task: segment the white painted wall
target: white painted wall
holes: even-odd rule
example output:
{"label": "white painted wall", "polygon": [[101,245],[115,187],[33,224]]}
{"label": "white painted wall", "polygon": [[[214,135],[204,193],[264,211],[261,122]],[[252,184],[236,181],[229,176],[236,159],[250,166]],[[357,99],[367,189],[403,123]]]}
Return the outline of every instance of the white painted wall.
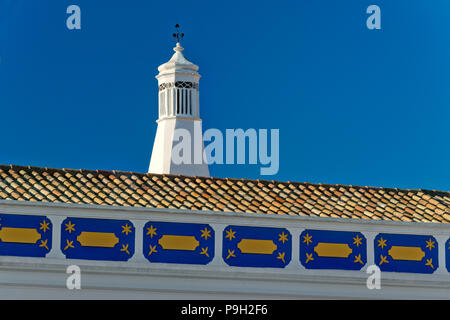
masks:
{"label": "white painted wall", "polygon": [[[209,177],[209,172],[208,164],[203,161],[203,152],[204,148],[202,130],[202,123],[200,119],[185,119],[178,117],[164,118],[158,121],[158,125],[154,143],[152,153],[149,169],[149,173],[168,174],[178,174],[190,176],[198,176]],[[174,135],[176,129],[182,129],[187,130],[191,136],[191,146],[190,150],[192,163],[184,164],[175,164],[172,160],[172,151],[174,146],[182,142],[174,141]],[[197,153],[197,158],[201,159],[201,163],[195,164],[194,154]]]}
{"label": "white painted wall", "polygon": [[[327,298],[354,299],[367,298],[450,299],[450,276],[445,267],[445,252],[444,244],[450,234],[450,226],[444,224],[395,222],[255,214],[226,213],[159,209],[35,203],[1,200],[0,213],[44,215],[51,219],[54,229],[52,250],[46,258],[0,257],[0,299],[192,299],[274,299]],[[136,226],[136,254],[127,262],[67,260],[61,252],[59,228],[61,222],[66,216],[119,219],[129,219]],[[215,259],[207,266],[150,263],[142,255],[142,229],[147,220],[177,222],[208,223],[214,228],[216,237]],[[378,232],[434,235],[439,245],[439,267],[433,275],[381,272],[381,290],[369,290],[366,286],[367,275],[364,271],[373,260],[373,251],[371,245]],[[273,227],[286,227],[293,237],[293,252],[290,264],[285,269],[229,267],[222,260],[222,231],[228,224]],[[317,270],[307,270],[299,262],[298,238],[301,232],[306,229],[360,231],[365,235],[368,245],[368,262],[361,271]],[[81,290],[67,290],[66,285],[66,267],[76,263],[81,269]]]}

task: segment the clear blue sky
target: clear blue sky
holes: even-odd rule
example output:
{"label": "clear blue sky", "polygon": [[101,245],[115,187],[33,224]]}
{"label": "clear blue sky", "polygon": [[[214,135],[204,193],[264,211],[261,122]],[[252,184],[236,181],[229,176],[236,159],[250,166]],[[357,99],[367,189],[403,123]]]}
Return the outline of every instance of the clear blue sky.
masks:
{"label": "clear blue sky", "polygon": [[[212,176],[391,187],[450,190],[450,25],[448,0],[374,0],[220,1],[76,0],[0,0],[0,121],[1,125],[0,164],[10,164],[62,168],[78,168],[146,172],[156,131],[157,103],[157,66],[167,61],[173,53],[173,25],[179,22],[185,34],[184,53],[188,59],[199,65],[201,108],[204,128],[280,128],[280,170],[276,176],[259,176],[259,166],[242,165],[226,166],[215,165],[210,168]],[[66,28],[66,7],[71,4],[80,5],[82,14],[82,30],[72,32]],[[366,29],[366,8],[372,3],[381,7],[381,30]]]}

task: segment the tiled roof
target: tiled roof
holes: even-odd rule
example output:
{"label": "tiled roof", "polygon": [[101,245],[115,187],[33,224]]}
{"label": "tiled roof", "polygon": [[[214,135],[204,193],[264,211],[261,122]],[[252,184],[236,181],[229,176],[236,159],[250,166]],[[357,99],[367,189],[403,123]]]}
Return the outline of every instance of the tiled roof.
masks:
{"label": "tiled roof", "polygon": [[423,190],[410,190],[355,186],[235,179],[148,174],[114,171],[57,169],[0,165],[0,199],[78,204],[164,208],[253,213],[329,217],[417,222],[427,222],[450,223],[450,192]]}

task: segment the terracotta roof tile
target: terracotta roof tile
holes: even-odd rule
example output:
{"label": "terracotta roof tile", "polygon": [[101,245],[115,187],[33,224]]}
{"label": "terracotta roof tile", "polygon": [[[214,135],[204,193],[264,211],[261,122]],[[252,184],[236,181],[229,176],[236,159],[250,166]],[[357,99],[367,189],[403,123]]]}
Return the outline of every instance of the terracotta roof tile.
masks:
{"label": "terracotta roof tile", "polygon": [[417,222],[431,222],[450,223],[450,192],[423,190],[402,190],[398,189],[303,183],[258,180],[193,177],[174,175],[147,174],[113,171],[57,169],[0,165],[0,199],[14,200],[106,205],[222,211],[328,217]]}

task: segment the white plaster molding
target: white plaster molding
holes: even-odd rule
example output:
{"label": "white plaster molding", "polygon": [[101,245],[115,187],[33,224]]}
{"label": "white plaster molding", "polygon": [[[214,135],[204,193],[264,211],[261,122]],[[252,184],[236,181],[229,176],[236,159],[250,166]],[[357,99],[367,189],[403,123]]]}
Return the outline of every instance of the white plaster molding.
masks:
{"label": "white plaster molding", "polygon": [[[66,293],[64,285],[66,267],[71,264],[79,265],[85,277],[85,286],[77,296],[97,298],[99,291],[111,298],[119,297],[118,291],[126,293],[126,297],[145,298],[223,298],[236,297],[247,298],[394,298],[448,298],[450,294],[450,275],[445,268],[445,244],[450,234],[450,226],[436,223],[414,223],[292,216],[288,217],[262,214],[232,213],[163,209],[46,203],[0,200],[0,213],[9,214],[45,215],[51,220],[54,228],[52,249],[47,258],[0,257],[0,297],[11,297],[20,292],[26,297],[33,298],[40,287],[49,296],[70,298],[75,293]],[[128,262],[121,262],[66,259],[60,251],[59,224],[68,216],[75,217],[131,220],[136,229],[135,254]],[[143,226],[148,220],[210,224],[215,232],[215,258],[207,265],[188,265],[151,263],[143,257],[142,246]],[[425,234],[435,236],[439,246],[439,269],[432,274],[422,274],[382,272],[382,290],[369,290],[365,287],[367,276],[365,268],[373,262],[373,239],[379,233]],[[238,225],[287,228],[292,235],[292,260],[286,268],[268,268],[230,267],[223,261],[221,244],[224,228],[229,225]],[[299,259],[299,236],[304,229],[361,231],[367,239],[367,264],[359,271],[329,270],[310,270],[301,266]]]}

